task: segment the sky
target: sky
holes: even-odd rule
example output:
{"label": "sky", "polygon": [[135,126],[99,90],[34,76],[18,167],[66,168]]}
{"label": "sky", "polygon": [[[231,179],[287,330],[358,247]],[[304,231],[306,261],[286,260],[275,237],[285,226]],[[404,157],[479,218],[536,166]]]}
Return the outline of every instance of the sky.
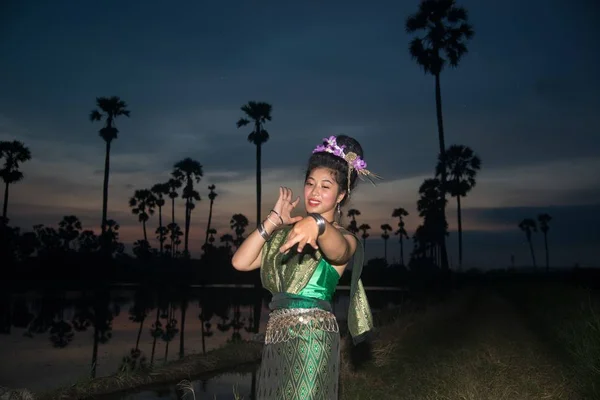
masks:
{"label": "sky", "polygon": [[[142,227],[127,205],[134,191],[168,179],[174,163],[188,156],[202,163],[204,175],[199,187],[202,200],[193,211],[190,238],[192,256],[199,257],[208,218],[208,185],[217,185],[213,220],[219,236],[230,232],[229,221],[233,213],[244,213],[252,223],[256,219],[255,146],[246,140],[250,127],[236,129],[242,105],[253,99],[273,104],[272,121],[265,126],[272,138],[263,146],[263,209],[266,213],[276,201],[279,185],[289,186],[300,195],[306,161],[323,137],[342,133],[355,137],[363,146],[369,169],[386,178],[376,186],[360,184],[348,208],[361,210],[360,222],[373,227],[366,245],[367,257],[383,257],[380,224],[398,224],[391,216],[393,208],[404,207],[410,214],[405,221],[410,235],[420,222],[416,208],[419,184],[433,175],[438,149],[433,78],[423,72],[409,56],[405,19],[417,10],[418,1],[369,1],[344,0],[295,2],[266,0],[257,4],[240,1],[171,3],[147,0],[142,8],[130,2],[7,0],[0,14],[0,140],[21,140],[32,150],[32,160],[22,165],[25,180],[11,187],[8,208],[10,223],[28,231],[36,223],[55,226],[64,215],[78,215],[86,229],[100,230],[105,146],[97,131],[102,125],[88,121],[97,97],[117,95],[127,102],[132,117],[118,119],[119,137],[112,145],[108,216],[121,224],[121,239],[128,245],[142,237]],[[572,2],[546,0],[489,2],[462,0],[457,3],[467,9],[475,34],[459,67],[442,72],[441,80],[446,143],[469,145],[483,161],[474,190],[463,200],[464,266],[484,268],[506,267],[512,254],[518,267],[532,264],[524,234],[516,227],[521,219],[547,212],[553,216],[549,235],[550,263],[552,267],[600,265],[594,246],[599,244],[600,204],[600,123],[596,115],[600,101],[598,4],[591,0]],[[448,205],[450,261],[457,263],[456,202],[451,198]],[[399,258],[399,245],[393,236],[388,243],[388,258],[392,261]],[[533,239],[538,262],[543,263],[543,237],[538,233]],[[182,223],[184,210],[179,203],[176,217]],[[156,216],[148,224],[152,232],[157,224]],[[407,256],[413,244],[404,244]]]}

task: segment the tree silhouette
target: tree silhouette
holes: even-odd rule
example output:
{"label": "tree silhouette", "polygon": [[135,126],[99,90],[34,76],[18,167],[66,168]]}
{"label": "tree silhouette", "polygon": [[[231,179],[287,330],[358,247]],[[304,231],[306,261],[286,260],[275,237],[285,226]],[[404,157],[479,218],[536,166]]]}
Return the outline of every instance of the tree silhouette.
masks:
{"label": "tree silhouette", "polygon": [[[457,201],[458,236],[459,240],[459,269],[462,268],[463,255],[462,234],[461,197],[465,197],[476,185],[476,176],[481,167],[481,160],[473,151],[470,147],[462,145],[451,145],[446,152],[446,172],[447,176],[446,191],[450,193],[452,197],[456,197]],[[442,175],[443,163],[440,156],[436,169],[436,176]]]}
{"label": "tree silhouette", "polygon": [[265,102],[260,102],[250,101],[241,107],[241,111],[243,111],[246,116],[239,119],[237,123],[238,128],[245,126],[251,123],[255,124],[253,130],[248,136],[248,141],[256,145],[256,164],[257,206],[257,217],[256,224],[259,225],[261,220],[261,152],[262,144],[266,143],[269,138],[269,134],[264,128],[265,123],[271,120],[272,105]]}
{"label": "tree silhouette", "polygon": [[0,141],[0,160],[3,160],[3,165],[0,171],[0,177],[5,184],[4,200],[3,205],[2,221],[6,224],[8,220],[7,212],[9,193],[9,185],[19,182],[24,178],[24,174],[19,170],[20,164],[30,160],[31,158],[31,152],[22,142],[14,140],[16,141]]}
{"label": "tree silhouette", "polygon": [[216,199],[217,195],[217,193],[213,190],[217,187],[213,184],[207,187],[210,191],[208,196],[210,201],[209,212],[208,222],[207,227],[205,240],[204,245],[206,245],[208,241],[209,237],[209,233],[211,228],[212,216],[214,200]]}
{"label": "tree silhouette", "polygon": [[103,194],[103,204],[101,228],[101,243],[102,247],[106,252],[106,244],[109,240],[105,238],[107,219],[108,191],[110,167],[110,156],[111,144],[113,140],[117,139],[119,130],[116,128],[115,121],[119,116],[130,116],[130,112],[127,108],[127,104],[116,95],[111,97],[100,97],[96,98],[97,109],[92,110],[89,117],[92,122],[100,121],[104,118],[105,122],[99,133],[106,144],[104,173]]}
{"label": "tree silhouette", "polygon": [[387,243],[390,236],[389,233],[393,228],[388,224],[381,224],[381,228],[383,232],[382,235],[381,235],[384,241],[384,257],[387,263]]}
{"label": "tree silhouette", "polygon": [[[439,153],[442,166],[441,171],[441,181],[442,191],[446,189],[445,144],[441,94],[440,75],[446,65],[457,67],[461,59],[468,51],[465,41],[473,37],[474,33],[472,26],[468,22],[468,14],[465,8],[457,7],[454,0],[424,0],[419,3],[419,8],[416,13],[407,18],[405,26],[407,33],[414,34],[423,30],[425,35],[414,37],[410,43],[409,50],[411,56],[423,69],[425,73],[433,75],[435,79],[435,92],[437,123],[438,127]],[[448,261],[445,238],[442,238],[441,248],[442,268],[448,268]],[[442,220],[445,220],[445,208],[444,213]],[[445,197],[445,192],[441,194]]]}
{"label": "tree silhouette", "polygon": [[230,221],[230,227],[234,232],[236,236],[234,240],[234,243],[236,247],[240,246],[244,239],[244,233],[246,228],[249,224],[247,217],[242,214],[234,214]]}
{"label": "tree silhouette", "polygon": [[129,201],[129,205],[132,209],[132,214],[137,215],[139,220],[142,224],[144,241],[149,244],[147,234],[146,223],[149,219],[149,216],[154,214],[154,210],[156,205],[156,198],[152,192],[147,189],[141,189],[139,190],[135,190],[133,197],[131,197]]}
{"label": "tree silhouette", "polygon": [[447,233],[447,223],[445,219],[444,209],[446,201],[442,193],[441,182],[437,179],[425,179],[419,189],[420,198],[417,202],[417,208],[419,212],[419,216],[423,218],[423,224],[418,227],[415,233],[415,254],[418,256],[428,256],[437,263],[441,263],[443,269],[443,245],[445,236]]}
{"label": "tree silhouette", "polygon": [[166,240],[167,228],[163,226],[162,214],[162,210],[165,204],[165,200],[163,196],[170,195],[170,187],[169,183],[159,183],[152,186],[151,191],[155,197],[155,203],[158,208],[159,225],[155,232],[159,241],[160,249],[160,253],[162,257],[164,248],[164,243]]}
{"label": "tree silhouette", "polygon": [[404,258],[403,243],[404,238],[409,239],[408,235],[405,229],[404,217],[408,216],[410,214],[403,208],[401,207],[393,210],[392,217],[395,218],[399,218],[399,222],[398,225],[399,229],[393,233],[399,236],[400,250],[400,262],[402,266],[405,266]]}
{"label": "tree silhouette", "polygon": [[358,229],[362,231],[363,244],[363,248],[366,249],[366,239],[370,236],[368,232],[371,228],[369,224],[361,224]]}
{"label": "tree silhouette", "polygon": [[360,229],[357,224],[356,217],[361,215],[360,211],[356,209],[349,209],[347,215],[347,217],[351,218],[351,220],[347,228],[349,231],[357,235]]}
{"label": "tree silhouette", "polygon": [[530,218],[525,218],[519,223],[519,227],[526,235],[527,240],[529,245],[533,263],[534,268],[537,268],[537,265],[534,251],[532,243],[532,233],[537,231],[537,225],[535,220]]}
{"label": "tree silhouette", "polygon": [[76,240],[80,237],[82,229],[82,225],[80,221],[77,217],[73,215],[65,216],[59,223],[58,235],[61,239],[63,243],[63,247],[66,251],[73,250],[77,250],[76,248],[72,248],[73,243],[77,244]]}
{"label": "tree silhouette", "polygon": [[549,254],[548,247],[547,236],[549,229],[549,222],[553,219],[550,215],[546,213],[538,214],[538,219],[540,230],[544,236],[545,251],[546,265],[546,271],[549,272]]}
{"label": "tree silhouette", "polygon": [[182,182],[184,186],[182,197],[185,201],[185,216],[184,239],[184,253],[185,257],[189,257],[189,234],[192,210],[194,209],[195,205],[194,201],[200,201],[200,195],[194,188],[194,182],[199,183],[203,175],[202,166],[199,162],[190,158],[186,158],[174,164],[174,170],[172,174],[174,178]]}

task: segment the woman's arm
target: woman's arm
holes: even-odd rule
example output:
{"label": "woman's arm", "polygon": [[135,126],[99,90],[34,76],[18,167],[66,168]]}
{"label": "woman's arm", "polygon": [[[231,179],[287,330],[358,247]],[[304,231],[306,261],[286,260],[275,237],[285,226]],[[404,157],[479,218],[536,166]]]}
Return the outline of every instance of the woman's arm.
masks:
{"label": "woman's arm", "polygon": [[297,223],[289,234],[286,242],[281,246],[280,251],[284,253],[290,250],[296,244],[298,244],[297,252],[301,252],[305,245],[311,245],[316,242],[319,249],[328,261],[334,266],[341,267],[342,273],[344,268],[354,254],[357,245],[357,241],[355,237],[351,235],[344,235],[340,229],[325,220],[325,230],[319,237],[318,232],[318,226],[316,221],[312,216],[307,216]]}
{"label": "woman's arm", "polygon": [[[266,241],[256,228],[243,242],[233,255],[232,264],[235,269],[241,271],[249,271],[257,269],[261,266],[262,250]],[[302,217],[290,217],[290,213],[300,200],[298,197],[294,202],[291,201],[292,195],[291,189],[280,187],[280,194],[278,200],[273,209],[262,223],[264,229],[269,237],[279,226],[290,224],[302,219]]]}

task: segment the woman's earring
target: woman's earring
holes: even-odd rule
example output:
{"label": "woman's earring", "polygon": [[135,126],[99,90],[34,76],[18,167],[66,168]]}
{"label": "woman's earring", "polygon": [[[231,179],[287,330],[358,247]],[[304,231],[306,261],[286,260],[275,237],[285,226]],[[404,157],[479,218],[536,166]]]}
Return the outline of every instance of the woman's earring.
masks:
{"label": "woman's earring", "polygon": [[341,207],[340,203],[337,203],[336,209],[337,207],[338,218],[341,223],[342,214]]}

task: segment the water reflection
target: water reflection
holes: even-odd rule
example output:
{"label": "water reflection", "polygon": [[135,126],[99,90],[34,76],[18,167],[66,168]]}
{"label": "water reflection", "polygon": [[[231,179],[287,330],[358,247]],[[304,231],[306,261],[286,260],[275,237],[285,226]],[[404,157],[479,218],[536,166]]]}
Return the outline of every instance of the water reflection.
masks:
{"label": "water reflection", "polygon": [[[26,387],[32,390],[44,390],[75,383],[79,380],[95,376],[106,376],[121,370],[147,369],[154,365],[160,365],[192,353],[201,353],[220,347],[228,342],[252,338],[256,332],[263,332],[268,318],[269,293],[248,287],[196,287],[182,286],[152,287],[148,286],[132,287],[113,287],[79,290],[47,290],[4,293],[0,296],[0,352],[3,356],[0,362],[0,385],[11,387]],[[400,301],[400,293],[391,291],[369,291],[369,298],[374,310]],[[348,291],[340,290],[334,300],[335,313],[342,321],[346,314]]]}

